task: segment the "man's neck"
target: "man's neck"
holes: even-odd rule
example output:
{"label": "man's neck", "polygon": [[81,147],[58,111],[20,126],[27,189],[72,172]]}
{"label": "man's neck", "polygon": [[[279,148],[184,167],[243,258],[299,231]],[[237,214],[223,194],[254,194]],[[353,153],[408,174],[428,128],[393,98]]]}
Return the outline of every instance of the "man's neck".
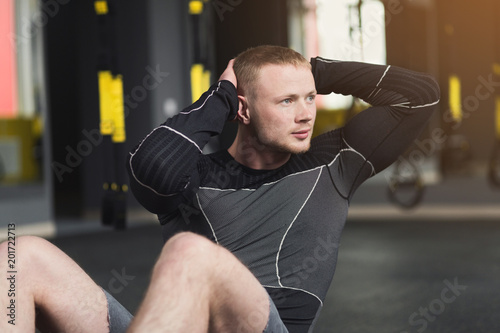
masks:
{"label": "man's neck", "polygon": [[228,150],[229,154],[239,163],[249,168],[256,170],[271,170],[279,168],[287,162],[291,158],[291,153],[287,152],[283,152],[273,151],[264,145],[263,145],[253,136],[248,136],[243,138],[239,135],[237,135],[233,143]]}

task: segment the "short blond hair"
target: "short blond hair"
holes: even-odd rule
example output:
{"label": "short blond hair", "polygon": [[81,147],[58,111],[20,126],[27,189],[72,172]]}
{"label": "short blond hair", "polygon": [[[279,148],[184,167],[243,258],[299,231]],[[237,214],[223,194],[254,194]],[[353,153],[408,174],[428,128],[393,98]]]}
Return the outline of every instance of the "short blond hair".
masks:
{"label": "short blond hair", "polygon": [[239,93],[252,95],[254,86],[259,76],[261,69],[267,65],[292,65],[297,67],[304,66],[311,69],[310,63],[299,53],[289,48],[271,45],[264,45],[248,49],[239,54],[235,59],[233,67],[236,75]]}

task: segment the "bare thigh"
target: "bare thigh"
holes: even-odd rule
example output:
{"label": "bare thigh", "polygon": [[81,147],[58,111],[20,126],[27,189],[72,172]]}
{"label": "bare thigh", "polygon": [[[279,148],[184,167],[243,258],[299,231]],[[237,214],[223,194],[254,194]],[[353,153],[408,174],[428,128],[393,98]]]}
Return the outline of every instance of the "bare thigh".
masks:
{"label": "bare thigh", "polygon": [[[35,237],[21,237],[16,239],[16,300],[18,307],[16,327],[17,331],[34,331],[36,308],[38,324],[53,331],[73,332],[78,331],[108,332],[107,313],[107,301],[104,293],[82,269],[70,258],[60,250],[49,242],[41,238]],[[0,256],[4,257],[8,247],[4,242],[0,246]],[[3,259],[0,263],[0,268],[3,273],[7,271],[6,263]],[[0,279],[1,290],[5,290],[5,279]],[[2,296],[0,303],[3,307],[7,299]],[[1,321],[0,326],[2,332],[7,331],[2,329],[5,321]]]}
{"label": "bare thigh", "polygon": [[262,333],[266,326],[269,315],[269,296],[254,275],[229,251],[201,236],[190,233],[181,233],[171,238],[165,245],[153,271],[151,284],[131,328],[131,332],[177,332],[181,331],[198,332],[217,332],[246,333],[255,332]]}

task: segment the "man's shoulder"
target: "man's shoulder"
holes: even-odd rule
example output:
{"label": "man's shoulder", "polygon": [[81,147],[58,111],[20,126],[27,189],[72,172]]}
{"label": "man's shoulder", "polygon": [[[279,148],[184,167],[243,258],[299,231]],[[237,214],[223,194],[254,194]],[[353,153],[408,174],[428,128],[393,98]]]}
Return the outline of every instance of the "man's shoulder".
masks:
{"label": "man's shoulder", "polygon": [[338,154],[341,149],[342,145],[342,129],[338,128],[333,130],[322,133],[314,137],[311,141],[311,146],[307,154],[303,154],[305,158],[310,158],[331,160],[333,158]]}

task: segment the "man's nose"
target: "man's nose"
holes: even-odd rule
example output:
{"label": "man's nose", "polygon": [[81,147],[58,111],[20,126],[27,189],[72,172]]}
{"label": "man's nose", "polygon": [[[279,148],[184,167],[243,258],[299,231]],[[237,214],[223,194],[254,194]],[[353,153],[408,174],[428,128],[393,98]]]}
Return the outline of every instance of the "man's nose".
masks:
{"label": "man's nose", "polygon": [[299,122],[308,122],[312,120],[314,116],[315,110],[315,106],[313,105],[308,104],[304,102],[305,103],[301,103],[298,109],[296,117],[296,121]]}

